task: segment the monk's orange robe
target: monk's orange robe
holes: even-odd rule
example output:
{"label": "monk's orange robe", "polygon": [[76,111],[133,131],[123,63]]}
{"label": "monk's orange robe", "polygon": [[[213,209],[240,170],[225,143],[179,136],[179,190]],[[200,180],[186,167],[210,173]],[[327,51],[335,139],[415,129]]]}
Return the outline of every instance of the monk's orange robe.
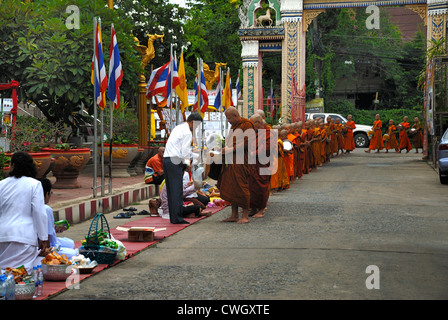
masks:
{"label": "monk's orange robe", "polygon": [[330,124],[331,136],[330,145],[330,149],[332,154],[336,154],[338,151],[338,146],[337,133],[335,132],[337,129],[337,128],[336,124]]}
{"label": "monk's orange robe", "polygon": [[313,139],[317,139],[312,142],[313,143],[312,148],[313,146],[313,156],[314,166],[319,166],[322,164],[321,160],[321,144],[322,146],[321,139],[321,132],[320,128],[314,128],[313,135]]}
{"label": "monk's orange robe", "polygon": [[306,144],[307,140],[308,130],[306,129],[302,129],[301,138],[301,143],[305,144],[301,147],[299,156],[301,160],[302,164],[302,168],[303,174],[308,174],[309,172],[309,150]]}
{"label": "monk's orange robe", "polygon": [[278,154],[276,158],[277,160],[277,170],[276,172],[272,174],[270,184],[271,184],[270,188],[273,189],[283,188],[288,189],[289,187],[289,179],[286,171],[286,167],[284,161],[284,154],[283,141],[280,139],[278,139]]}
{"label": "monk's orange robe", "polygon": [[250,193],[250,208],[259,209],[264,209],[267,205],[271,183],[271,176],[272,172],[262,172],[262,170],[266,171],[271,163],[264,164],[259,161],[260,159],[259,155],[266,156],[270,156],[269,152],[270,148],[270,140],[271,130],[267,127],[264,131],[257,130],[256,142],[253,148],[256,154],[256,163],[252,166],[252,170],[249,181]]}
{"label": "monk's orange robe", "polygon": [[294,148],[296,136],[294,134],[290,133],[287,135],[287,139],[291,141],[293,144],[293,148],[289,154],[288,155],[287,154],[288,158],[286,161],[287,168],[289,171],[288,175],[290,180],[294,180],[296,175],[296,169],[297,150],[298,149]]}
{"label": "monk's orange robe", "polygon": [[372,139],[370,141],[369,150],[377,150],[375,149],[381,150],[384,148],[384,144],[381,131],[382,126],[382,122],[381,120],[378,120],[374,121],[374,127],[373,125],[374,131],[374,135]]}
{"label": "monk's orange robe", "polygon": [[324,163],[325,163],[327,159],[327,148],[328,142],[326,141],[327,137],[327,132],[325,128],[325,126],[322,130],[321,128],[321,134],[320,139],[321,137],[321,150],[320,148],[321,162]]}
{"label": "monk's orange robe", "polygon": [[355,143],[354,141],[353,130],[357,128],[356,127],[355,122],[351,120],[352,121],[347,121],[347,123],[345,125],[347,129],[347,131],[344,138],[344,149],[347,151],[353,151],[355,148]]}
{"label": "monk's orange robe", "polygon": [[311,141],[313,137],[314,133],[314,130],[310,128],[311,129],[307,129],[306,141],[308,141],[307,150],[308,155],[307,153],[308,158],[307,160],[308,164],[308,168],[314,168],[314,163],[313,146],[313,142]]}
{"label": "monk's orange robe", "polygon": [[413,143],[415,148],[423,148],[423,130],[422,126],[420,122],[417,122],[419,123],[413,125],[413,128],[417,130],[413,137]]}
{"label": "monk's orange robe", "polygon": [[410,124],[407,122],[401,122],[403,123],[399,123],[402,125],[403,129],[400,129],[399,134],[399,140],[400,150],[406,149],[408,152],[412,149],[412,145],[411,144],[406,130],[410,128]]}
{"label": "monk's orange robe", "polygon": [[[218,180],[217,186],[220,191],[220,197],[234,205],[235,205],[244,209],[249,209],[250,205],[250,195],[249,178],[251,171],[251,166],[248,162],[248,151],[249,149],[248,142],[245,138],[244,144],[244,148],[238,148],[236,145],[238,139],[233,139],[231,136],[237,129],[241,129],[243,132],[247,130],[255,130],[252,122],[244,118],[242,118],[236,125],[232,125],[226,147],[234,148],[233,155],[233,163],[225,165]],[[241,151],[244,150],[244,159],[243,163],[238,163],[236,153]]]}
{"label": "monk's orange robe", "polygon": [[393,149],[398,150],[399,146],[396,137],[395,133],[396,129],[395,125],[390,125],[388,129],[389,141],[388,139],[385,143],[385,147],[387,151],[388,150]]}
{"label": "monk's orange robe", "polygon": [[344,141],[343,132],[343,127],[341,123],[340,123],[336,125],[337,135],[337,146],[338,150],[343,150],[344,148]]}

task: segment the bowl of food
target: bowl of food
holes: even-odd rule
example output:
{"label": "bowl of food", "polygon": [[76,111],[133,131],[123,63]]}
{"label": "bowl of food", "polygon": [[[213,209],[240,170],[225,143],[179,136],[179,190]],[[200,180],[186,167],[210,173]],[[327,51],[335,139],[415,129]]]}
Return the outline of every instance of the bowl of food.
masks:
{"label": "bowl of food", "polygon": [[15,286],[15,300],[32,300],[35,292],[35,283],[33,282],[29,282],[31,283],[17,284]]}
{"label": "bowl of food", "polygon": [[73,265],[69,264],[56,264],[52,265],[48,264],[43,264],[42,267],[42,271],[44,280],[51,281],[65,281],[71,274],[73,269]]}

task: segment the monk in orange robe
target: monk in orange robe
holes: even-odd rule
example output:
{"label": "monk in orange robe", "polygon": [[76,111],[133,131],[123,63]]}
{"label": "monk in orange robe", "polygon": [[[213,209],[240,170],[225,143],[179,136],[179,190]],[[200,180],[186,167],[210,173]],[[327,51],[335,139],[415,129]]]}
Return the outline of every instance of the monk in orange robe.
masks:
{"label": "monk in orange robe", "polygon": [[[284,156],[283,158],[285,163],[287,175],[289,180],[292,181],[294,176],[294,159],[293,148],[292,150],[288,150],[284,149]],[[285,129],[280,131],[280,136],[282,139],[282,141],[288,139],[288,131],[289,130]]]}
{"label": "monk in orange robe", "polygon": [[314,167],[321,167],[322,165],[321,152],[321,144],[322,146],[321,139],[321,131],[319,122],[315,122],[315,124],[313,130],[313,136],[312,143],[313,155]]}
{"label": "monk in orange robe", "polygon": [[388,132],[389,138],[385,143],[386,153],[388,153],[388,150],[393,149],[395,149],[395,152],[399,152],[399,147],[395,132],[397,130],[393,120],[391,119],[390,118],[389,123]]}
{"label": "monk in orange robe", "polygon": [[382,122],[380,119],[380,115],[376,114],[374,123],[372,129],[374,133],[373,137],[370,141],[369,149],[364,152],[370,153],[371,150],[377,150],[376,153],[378,153],[384,148],[384,144],[382,136],[381,127],[382,129]]}
{"label": "monk in orange robe", "polygon": [[[231,204],[232,212],[230,217],[222,221],[227,222],[249,223],[249,217],[250,197],[249,178],[251,171],[251,166],[248,161],[249,140],[247,136],[242,139],[236,139],[234,135],[252,129],[255,136],[254,126],[250,120],[241,117],[237,109],[233,107],[228,107],[225,112],[226,119],[231,125],[229,134],[226,138],[226,144],[221,153],[228,158],[233,158],[232,164],[227,161],[218,179],[217,187],[220,191],[220,197]],[[243,153],[243,163],[238,163],[237,158],[237,154]],[[238,210],[240,206],[243,210],[242,218],[240,220]]]}
{"label": "monk in orange robe", "polygon": [[403,149],[407,149],[406,153],[410,153],[408,152],[413,149],[409,139],[407,132],[410,128],[410,124],[408,122],[408,118],[406,115],[403,119],[403,122],[400,123],[398,127],[399,131],[399,136],[400,154]]}
{"label": "monk in orange robe", "polygon": [[306,126],[307,134],[306,138],[307,144],[308,157],[307,161],[308,163],[308,167],[310,171],[316,169],[314,160],[313,147],[314,126],[314,125],[313,121],[307,121]]}
{"label": "monk in orange robe", "polygon": [[249,181],[250,193],[250,207],[251,211],[250,216],[256,218],[264,216],[268,201],[271,182],[271,176],[272,172],[267,173],[261,171],[268,171],[270,163],[260,163],[260,155],[264,157],[270,157],[270,148],[271,130],[267,128],[263,119],[259,114],[255,113],[249,120],[252,122],[256,131],[256,140],[250,150],[255,156],[256,162],[252,167]]}
{"label": "monk in orange robe", "polygon": [[286,168],[284,160],[284,151],[283,142],[281,138],[280,136],[277,141],[278,145],[278,154],[276,158],[277,162],[277,171],[271,175],[271,190],[275,190],[280,191],[284,189],[288,189],[289,187],[289,179],[286,170]]}
{"label": "monk in orange robe", "polygon": [[347,118],[348,121],[345,123],[345,127],[346,131],[344,138],[344,145],[345,153],[348,154],[355,149],[355,144],[354,140],[353,131],[356,127],[355,123],[352,119],[352,115],[348,115]]}
{"label": "monk in orange robe", "polygon": [[293,181],[297,175],[297,171],[298,151],[296,139],[297,137],[295,133],[295,126],[294,124],[290,124],[288,125],[287,126],[287,139],[291,141],[293,144],[293,150],[292,148],[290,155],[289,153],[290,169],[289,167],[290,173],[289,174],[290,181]]}
{"label": "monk in orange robe", "polygon": [[296,175],[299,179],[303,176],[305,168],[306,147],[305,142],[305,134],[303,130],[303,123],[304,122],[300,121],[296,124],[296,141],[298,149],[298,159],[296,163],[297,167],[297,175]]}
{"label": "monk in orange robe", "polygon": [[420,122],[418,117],[415,117],[414,119],[414,123],[412,127],[412,128],[416,130],[413,137],[413,144],[416,149],[416,153],[418,153],[418,149],[420,148],[423,149],[423,128]]}
{"label": "monk in orange robe", "polygon": [[325,125],[322,120],[319,122],[320,127],[320,131],[321,135],[320,134],[321,146],[320,150],[321,162],[322,164],[326,163],[328,161],[327,156],[328,139],[326,126]]}
{"label": "monk in orange robe", "polygon": [[338,149],[336,155],[339,155],[339,151],[341,152],[341,156],[344,152],[344,143],[343,130],[343,126],[339,118],[337,118],[335,124],[336,131],[337,147]]}
{"label": "monk in orange robe", "polygon": [[301,140],[303,147],[303,173],[305,174],[309,174],[310,168],[310,144],[308,140],[308,137],[309,123],[305,121],[305,125],[302,129]]}

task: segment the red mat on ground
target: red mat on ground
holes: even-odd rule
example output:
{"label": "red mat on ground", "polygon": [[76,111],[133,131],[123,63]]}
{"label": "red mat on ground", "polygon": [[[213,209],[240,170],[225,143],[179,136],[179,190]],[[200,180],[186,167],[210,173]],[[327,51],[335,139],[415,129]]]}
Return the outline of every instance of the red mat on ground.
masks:
{"label": "red mat on ground", "polygon": [[[166,228],[166,230],[154,232],[154,241],[146,242],[133,242],[127,241],[128,235],[126,231],[117,230],[116,228],[110,230],[113,237],[117,240],[121,241],[126,248],[126,255],[125,260],[133,256],[138,252],[148,247],[153,245],[159,241],[164,239],[196,222],[205,218],[206,217],[194,218],[185,218],[191,224],[171,224],[169,220],[156,217],[147,216],[140,219],[132,221],[120,226],[125,228],[136,227],[145,227]],[[44,281],[43,288],[43,295],[33,300],[42,300],[63,290],[64,290],[70,286],[74,289],[79,289],[79,283],[86,278],[91,276],[105,269],[115,265],[124,260],[115,260],[115,262],[109,265],[100,264],[89,274],[73,274],[65,281]],[[225,207],[211,207],[213,208],[208,208],[203,211],[213,214],[223,209]],[[81,241],[74,242],[77,249],[81,246]]]}

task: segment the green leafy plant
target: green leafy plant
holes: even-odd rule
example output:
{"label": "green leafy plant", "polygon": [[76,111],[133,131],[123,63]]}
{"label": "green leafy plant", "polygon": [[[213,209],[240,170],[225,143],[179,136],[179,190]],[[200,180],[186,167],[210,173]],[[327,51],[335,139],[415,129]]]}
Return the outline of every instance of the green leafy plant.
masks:
{"label": "green leafy plant", "polygon": [[14,131],[9,133],[11,142],[10,147],[11,152],[19,151],[36,152],[40,151],[44,147],[60,143],[67,138],[71,130],[60,122],[52,123],[45,118],[41,119],[29,116],[17,116],[16,125]]}
{"label": "green leafy plant", "polygon": [[2,180],[4,175],[4,168],[8,166],[9,166],[10,159],[5,153],[3,149],[3,148],[0,147],[0,180]]}
{"label": "green leafy plant", "polygon": [[[127,103],[123,103],[118,110],[114,110],[112,123],[113,127],[113,134],[112,139],[108,138],[105,142],[109,143],[111,139],[113,144],[134,144],[138,143],[138,119],[135,111],[130,110],[126,110]],[[105,127],[104,132],[109,135],[110,129],[110,116],[105,116]]]}

